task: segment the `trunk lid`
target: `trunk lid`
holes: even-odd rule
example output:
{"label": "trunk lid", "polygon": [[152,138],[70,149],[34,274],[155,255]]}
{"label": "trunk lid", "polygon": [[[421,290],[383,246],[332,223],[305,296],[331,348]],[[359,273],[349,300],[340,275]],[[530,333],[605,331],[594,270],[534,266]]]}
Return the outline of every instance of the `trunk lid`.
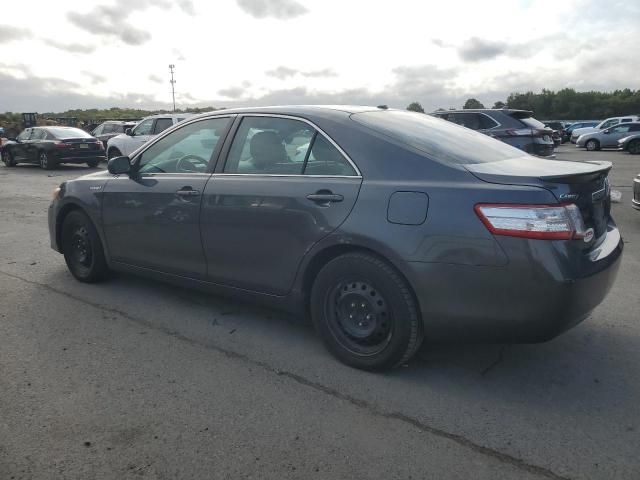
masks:
{"label": "trunk lid", "polygon": [[575,203],[580,210],[586,227],[594,229],[594,239],[587,244],[592,245],[607,231],[607,226],[610,215],[610,200],[608,178],[608,173],[612,167],[611,162],[600,161],[586,162],[577,162],[548,160],[527,156],[494,162],[464,165],[468,171],[481,180],[490,183],[510,185],[524,185],[540,187],[549,190],[560,203]]}

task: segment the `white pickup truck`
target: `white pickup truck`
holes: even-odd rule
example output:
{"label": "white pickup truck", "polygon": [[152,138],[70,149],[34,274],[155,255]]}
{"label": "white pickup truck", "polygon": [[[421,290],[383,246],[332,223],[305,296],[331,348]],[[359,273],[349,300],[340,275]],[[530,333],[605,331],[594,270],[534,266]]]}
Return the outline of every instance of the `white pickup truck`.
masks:
{"label": "white pickup truck", "polygon": [[108,140],[107,145],[107,158],[110,159],[114,157],[129,155],[149,140],[163,131],[193,114],[159,114],[146,117],[132,129],[129,129],[123,134],[118,135]]}

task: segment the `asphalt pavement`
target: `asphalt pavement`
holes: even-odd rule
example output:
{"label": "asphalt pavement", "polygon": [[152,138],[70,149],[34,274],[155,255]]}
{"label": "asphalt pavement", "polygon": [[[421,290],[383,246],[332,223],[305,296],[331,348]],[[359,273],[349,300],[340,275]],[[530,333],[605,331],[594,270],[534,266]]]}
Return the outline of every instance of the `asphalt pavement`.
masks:
{"label": "asphalt pavement", "polygon": [[586,152],[565,144],[558,150],[558,159],[605,159],[615,163],[610,178],[611,187],[622,192],[622,201],[612,208],[626,243],[622,267],[612,292],[584,323],[548,343],[533,345],[425,345],[409,365],[384,374],[365,373],[340,364],[327,353],[306,321],[282,313],[122,274],[100,285],[79,284],[67,271],[62,256],[49,248],[46,214],[52,190],[63,180],[95,171],[78,165],[47,172],[34,166],[0,167],[0,479],[199,479],[236,478],[499,479],[503,478],[640,479],[640,213],[630,207],[632,178],[640,171],[640,157],[616,152]]}

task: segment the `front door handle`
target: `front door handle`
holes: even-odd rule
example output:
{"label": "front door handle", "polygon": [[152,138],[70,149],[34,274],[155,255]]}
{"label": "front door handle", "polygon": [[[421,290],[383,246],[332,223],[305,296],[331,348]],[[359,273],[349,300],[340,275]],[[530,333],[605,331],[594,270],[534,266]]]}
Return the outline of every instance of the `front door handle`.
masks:
{"label": "front door handle", "polygon": [[184,196],[196,196],[200,195],[200,191],[193,189],[190,187],[184,187],[176,192],[177,195]]}
{"label": "front door handle", "polygon": [[343,195],[338,194],[334,194],[333,192],[326,190],[322,190],[312,194],[306,196],[307,199],[316,203],[323,204],[327,204],[333,202],[340,202],[344,200]]}

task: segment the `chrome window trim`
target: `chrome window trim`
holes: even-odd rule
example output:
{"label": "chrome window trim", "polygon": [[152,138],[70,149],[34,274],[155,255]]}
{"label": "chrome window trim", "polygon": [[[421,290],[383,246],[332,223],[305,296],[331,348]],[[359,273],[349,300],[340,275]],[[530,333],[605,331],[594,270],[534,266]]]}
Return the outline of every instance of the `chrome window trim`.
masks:
{"label": "chrome window trim", "polygon": [[286,177],[309,178],[333,178],[356,179],[362,179],[362,175],[315,175],[293,174],[271,174],[249,173],[232,173],[216,172],[218,173],[213,173],[213,177],[233,176],[237,176],[266,177]]}
{"label": "chrome window trim", "polygon": [[[288,174],[284,175],[276,174],[263,174],[245,173],[241,174],[235,173],[220,172],[221,174],[230,175],[241,175],[264,176],[284,176],[289,177],[293,176],[302,177],[314,177],[337,178],[362,178],[362,174],[357,166],[340,146],[325,132],[314,123],[304,118],[290,115],[282,114],[254,113],[247,113],[238,115],[243,119],[247,117],[263,117],[282,118],[304,122],[312,127],[334,146],[339,152],[349,163],[356,173],[357,174],[352,176],[344,175],[340,176],[336,175],[314,175],[294,174]],[[225,167],[226,165],[226,158],[225,160]]]}
{"label": "chrome window trim", "polygon": [[489,115],[483,112],[477,112],[484,116],[488,118],[494,123],[495,123],[495,126],[492,127],[487,129],[481,129],[484,130],[492,130],[501,126],[503,125],[495,119]]}

